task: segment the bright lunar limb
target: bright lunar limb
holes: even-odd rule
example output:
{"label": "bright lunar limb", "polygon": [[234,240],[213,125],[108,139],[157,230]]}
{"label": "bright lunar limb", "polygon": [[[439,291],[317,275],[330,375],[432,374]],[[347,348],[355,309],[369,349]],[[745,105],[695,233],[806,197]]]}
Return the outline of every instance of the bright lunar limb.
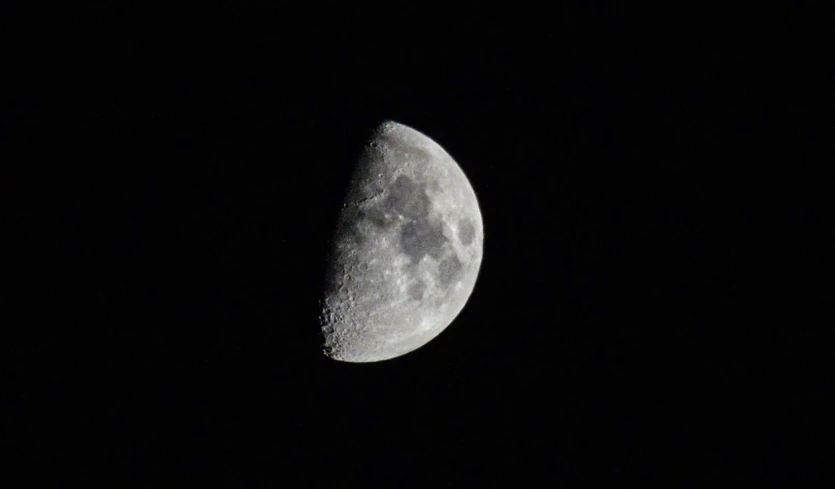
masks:
{"label": "bright lunar limb", "polygon": [[441,333],[460,313],[473,290],[482,259],[483,245],[483,224],[476,196],[463,171],[444,149],[422,133],[396,122],[387,121],[380,125],[363,151],[353,175],[334,238],[324,290],[320,320],[324,340],[323,353],[336,360],[361,363],[386,360],[406,354],[424,345]]}

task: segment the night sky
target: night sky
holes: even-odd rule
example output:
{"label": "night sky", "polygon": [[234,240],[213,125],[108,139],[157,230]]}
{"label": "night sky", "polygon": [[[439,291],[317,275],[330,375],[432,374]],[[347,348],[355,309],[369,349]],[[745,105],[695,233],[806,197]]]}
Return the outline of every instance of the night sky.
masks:
{"label": "night sky", "polygon": [[[21,469],[33,487],[56,477],[64,488],[99,481],[114,487],[351,487],[560,487],[655,482],[668,487],[696,487],[761,479],[776,487],[819,487],[835,448],[826,432],[833,338],[832,198],[833,72],[830,56],[820,55],[828,29],[816,2],[800,2],[785,11],[608,6],[594,1],[588,6],[559,5],[550,13],[391,7],[387,12],[317,7],[190,11],[95,9],[42,13],[4,31],[6,89],[0,127],[4,239],[8,243],[4,330],[6,433],[1,436],[13,453],[3,463]],[[444,147],[466,173],[479,199],[485,228],[484,256],[475,290],[461,314],[439,337],[407,356],[374,364],[340,364],[321,355],[317,318],[327,250],[353,164],[375,126],[388,118],[418,129]]]}

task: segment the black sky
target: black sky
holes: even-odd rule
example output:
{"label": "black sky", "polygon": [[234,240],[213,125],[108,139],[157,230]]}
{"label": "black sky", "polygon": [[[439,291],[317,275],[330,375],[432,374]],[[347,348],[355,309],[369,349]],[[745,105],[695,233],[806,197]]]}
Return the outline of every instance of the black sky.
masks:
{"label": "black sky", "polygon": [[[830,194],[833,126],[832,63],[821,53],[826,31],[816,2],[806,2],[785,11],[591,6],[563,6],[549,14],[510,15],[491,25],[451,11],[435,24],[415,9],[387,13],[313,8],[303,14],[277,8],[183,12],[90,10],[37,17],[32,28],[6,30],[10,87],[2,120],[6,239],[11,245],[7,317],[12,467],[32,467],[29,477],[64,477],[66,487],[99,479],[119,487],[312,487],[362,481],[371,487],[483,487],[488,481],[520,487],[585,486],[599,480],[626,486],[644,479],[683,488],[760,478],[780,487],[817,486],[833,453],[832,439],[823,436],[833,336]],[[387,118],[412,126],[440,143],[464,169],[479,199],[485,225],[484,260],[474,293],[458,319],[435,341],[400,359],[368,365],[339,364],[320,355],[316,320],[325,251],[354,159],[375,125]]]}

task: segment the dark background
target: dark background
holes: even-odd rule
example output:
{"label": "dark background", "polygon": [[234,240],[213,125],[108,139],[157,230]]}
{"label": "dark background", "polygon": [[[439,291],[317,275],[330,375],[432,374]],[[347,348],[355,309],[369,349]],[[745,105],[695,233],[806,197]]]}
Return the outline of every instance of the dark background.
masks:
{"label": "dark background", "polygon": [[[64,488],[99,480],[116,487],[304,487],[364,485],[374,487],[579,486],[647,481],[684,488],[761,479],[776,487],[823,486],[834,439],[826,435],[833,333],[830,192],[833,66],[824,49],[829,28],[816,2],[800,2],[785,10],[609,6],[596,2],[535,12],[417,7],[372,11],[318,7],[296,12],[275,7],[189,12],[92,9],[4,19],[6,94],[2,118],[4,241],[9,243],[3,355],[9,362],[3,441],[13,454],[4,461],[34,484],[56,477]],[[484,258],[476,288],[460,317],[437,339],[407,356],[375,364],[342,364],[320,355],[316,317],[325,253],[352,164],[373,127],[387,118],[412,126],[440,143],[461,165],[479,198],[485,226]]]}

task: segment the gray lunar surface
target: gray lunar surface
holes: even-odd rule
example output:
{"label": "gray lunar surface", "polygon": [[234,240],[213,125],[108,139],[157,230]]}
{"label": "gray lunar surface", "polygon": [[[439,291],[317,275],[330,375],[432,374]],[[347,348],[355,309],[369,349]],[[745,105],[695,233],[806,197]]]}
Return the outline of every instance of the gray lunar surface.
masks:
{"label": "gray lunar surface", "polygon": [[460,313],[473,290],[482,259],[483,245],[483,224],[476,196],[463,171],[444,149],[422,133],[401,124],[388,121],[379,126],[362,153],[352,178],[333,241],[323,297],[320,322],[324,339],[324,354],[336,360],[351,362],[374,362],[398,357],[423,346],[442,332]]}

